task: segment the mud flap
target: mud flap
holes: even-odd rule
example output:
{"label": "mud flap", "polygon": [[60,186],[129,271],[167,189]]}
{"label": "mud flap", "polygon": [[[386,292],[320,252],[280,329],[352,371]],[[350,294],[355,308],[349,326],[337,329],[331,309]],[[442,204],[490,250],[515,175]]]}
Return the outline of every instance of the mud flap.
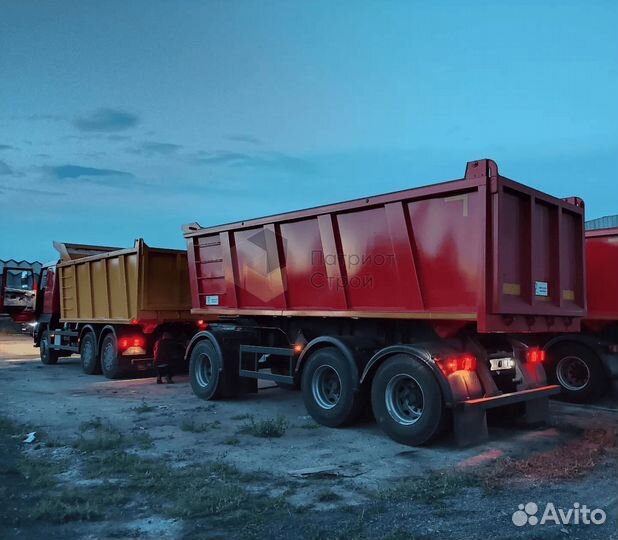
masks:
{"label": "mud flap", "polygon": [[456,445],[460,447],[473,446],[485,442],[488,438],[488,433],[486,409],[483,407],[468,407],[464,408],[453,408],[454,433]]}
{"label": "mud flap", "polygon": [[539,426],[545,424],[549,418],[549,398],[539,398],[531,400],[525,402],[525,413],[523,419],[526,426]]}

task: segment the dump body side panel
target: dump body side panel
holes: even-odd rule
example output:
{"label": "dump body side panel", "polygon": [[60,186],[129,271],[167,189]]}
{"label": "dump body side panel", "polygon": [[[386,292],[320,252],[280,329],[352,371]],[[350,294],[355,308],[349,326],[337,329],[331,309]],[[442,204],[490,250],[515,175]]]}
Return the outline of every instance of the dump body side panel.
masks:
{"label": "dump body side panel", "polygon": [[186,253],[181,251],[150,248],[139,239],[134,249],[120,250],[61,263],[56,267],[59,273],[61,321],[72,322],[105,322],[126,324],[131,322],[147,320],[173,320],[190,319],[190,298],[188,290]]}
{"label": "dump body side panel", "polygon": [[138,318],[138,303],[139,249],[114,251],[103,256],[87,257],[71,263],[58,265],[60,281],[61,321],[92,321],[127,322]]}
{"label": "dump body side panel", "polygon": [[588,310],[587,319],[593,320],[597,319],[618,321],[618,228],[604,229],[586,232],[587,293],[588,297]]}
{"label": "dump body side panel", "polygon": [[466,319],[475,320],[484,268],[484,244],[477,239],[483,231],[485,204],[483,192],[475,183],[461,182],[455,192],[447,187],[429,197],[388,201],[382,204],[368,203],[337,212],[310,216],[188,238],[193,304],[195,308],[209,312],[224,313],[228,310],[240,310],[245,313],[266,314],[381,317]]}
{"label": "dump body side panel", "polygon": [[188,249],[193,312],[214,319],[222,315],[260,315],[458,320],[476,323],[479,332],[522,332],[577,331],[585,309],[583,249],[583,208],[542,193],[500,176],[495,163],[490,160],[469,163],[465,179],[321,207],[205,229],[193,224],[185,227]]}

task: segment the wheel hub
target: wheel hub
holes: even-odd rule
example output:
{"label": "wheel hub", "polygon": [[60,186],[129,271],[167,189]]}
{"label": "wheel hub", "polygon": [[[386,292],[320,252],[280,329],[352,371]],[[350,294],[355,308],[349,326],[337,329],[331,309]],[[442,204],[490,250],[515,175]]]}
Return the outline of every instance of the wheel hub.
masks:
{"label": "wheel hub", "polygon": [[567,356],[560,360],[556,369],[557,378],[561,385],[568,390],[576,392],[582,390],[589,383],[590,377],[590,371],[588,365],[580,358],[576,356]]}
{"label": "wheel hub", "polygon": [[321,365],[314,373],[312,379],[312,394],[315,401],[321,408],[329,410],[335,407],[341,398],[342,385],[341,380],[336,370],[330,366],[326,365]]}
{"label": "wheel hub", "polygon": [[424,401],[423,391],[421,387],[414,377],[406,374],[400,374],[393,377],[388,383],[385,392],[385,400],[387,410],[392,418],[398,423],[402,425],[411,425],[416,423],[421,417],[423,413]]}
{"label": "wheel hub", "polygon": [[196,371],[196,379],[199,385],[204,388],[208,387],[212,379],[213,374],[213,370],[212,363],[208,355],[204,354],[201,354],[198,359],[198,363]]}

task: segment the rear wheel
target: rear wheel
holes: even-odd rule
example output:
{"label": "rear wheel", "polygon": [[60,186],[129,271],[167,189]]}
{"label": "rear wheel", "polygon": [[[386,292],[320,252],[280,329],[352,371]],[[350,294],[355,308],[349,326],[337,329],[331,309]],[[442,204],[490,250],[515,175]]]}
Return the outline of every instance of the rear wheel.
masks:
{"label": "rear wheel", "polygon": [[439,435],[443,428],[444,406],[438,381],[429,368],[420,362],[404,354],[398,354],[385,361],[379,368],[372,382],[371,397],[373,412],[379,426],[388,436],[400,443],[410,445],[419,445],[426,444]]}
{"label": "rear wheel", "polygon": [[80,354],[83,372],[87,374],[101,374],[101,365],[96,350],[96,340],[94,335],[92,332],[88,332],[82,336],[80,347]]}
{"label": "rear wheel", "polygon": [[222,396],[220,386],[222,360],[216,349],[211,342],[204,340],[195,345],[191,353],[189,371],[191,388],[197,397],[206,400],[216,399]]}
{"label": "rear wheel", "polygon": [[549,350],[548,376],[550,381],[561,386],[561,395],[570,401],[583,403],[593,401],[602,397],[605,393],[609,384],[609,379],[598,356],[589,348],[578,343],[563,343]]}
{"label": "rear wheel", "polygon": [[49,331],[46,328],[42,333],[39,346],[40,346],[40,358],[43,364],[49,365],[56,364],[58,360],[59,356],[59,351],[55,350],[50,347],[51,343]]}
{"label": "rear wheel", "polygon": [[101,366],[104,376],[109,379],[117,379],[122,375],[121,360],[119,357],[116,336],[110,332],[104,338],[101,349]]}
{"label": "rear wheel", "polygon": [[358,418],[362,404],[360,393],[354,389],[357,382],[354,378],[351,366],[340,351],[332,346],[318,350],[311,355],[303,371],[301,387],[304,401],[307,410],[314,420],[319,423],[331,427],[337,427],[351,423]]}

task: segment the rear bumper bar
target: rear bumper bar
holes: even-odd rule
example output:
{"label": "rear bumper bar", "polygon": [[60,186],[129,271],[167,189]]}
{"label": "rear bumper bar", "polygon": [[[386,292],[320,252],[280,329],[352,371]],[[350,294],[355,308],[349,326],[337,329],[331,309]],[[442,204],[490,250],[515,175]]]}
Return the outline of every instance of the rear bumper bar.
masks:
{"label": "rear bumper bar", "polygon": [[541,398],[546,398],[560,393],[560,387],[557,385],[548,385],[541,387],[493,396],[462,401],[456,403],[455,407],[464,409],[477,408],[488,409]]}

